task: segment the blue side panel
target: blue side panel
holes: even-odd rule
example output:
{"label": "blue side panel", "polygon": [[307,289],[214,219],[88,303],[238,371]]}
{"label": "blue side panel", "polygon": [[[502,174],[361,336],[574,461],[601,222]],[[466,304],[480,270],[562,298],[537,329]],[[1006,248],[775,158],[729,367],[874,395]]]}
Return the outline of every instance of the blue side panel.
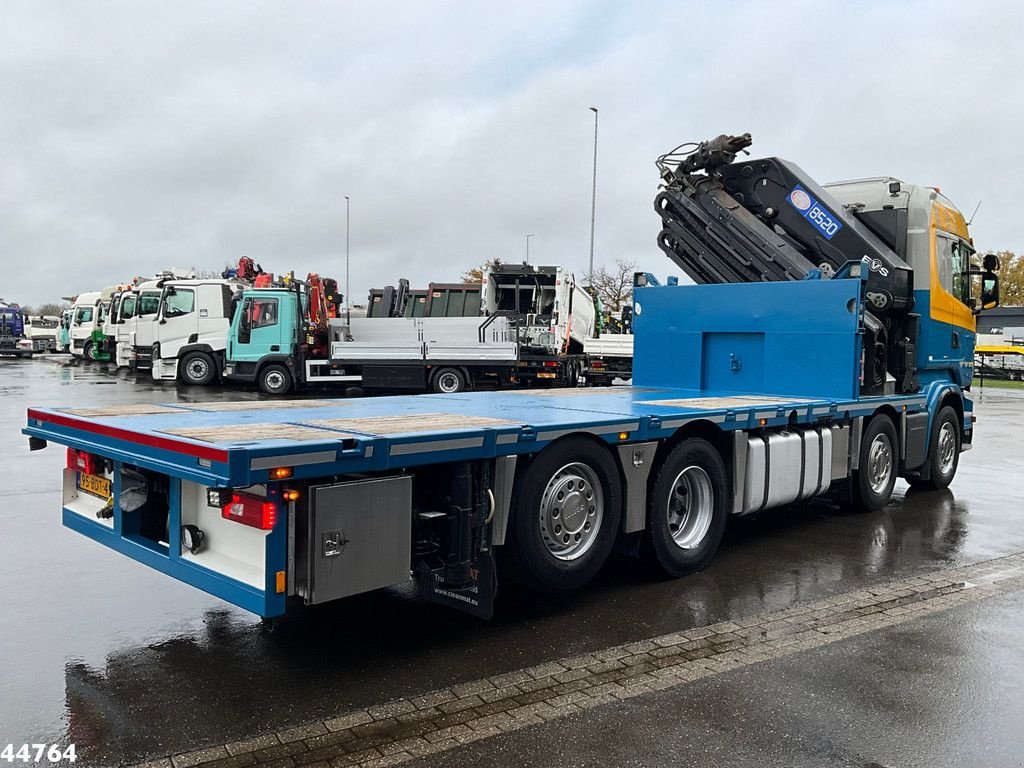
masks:
{"label": "blue side panel", "polygon": [[635,298],[634,383],[639,386],[671,387],[722,393],[749,393],[855,399],[858,393],[860,351],[859,316],[861,282],[854,278],[792,282],[637,288]]}

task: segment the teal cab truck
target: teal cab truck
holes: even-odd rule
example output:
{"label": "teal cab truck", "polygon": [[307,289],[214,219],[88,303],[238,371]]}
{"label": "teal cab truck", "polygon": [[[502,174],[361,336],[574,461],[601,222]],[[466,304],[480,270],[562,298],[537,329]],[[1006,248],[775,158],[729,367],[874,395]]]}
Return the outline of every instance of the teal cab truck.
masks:
{"label": "teal cab truck", "polygon": [[[662,249],[699,284],[635,287],[633,386],[485,391],[352,399],[271,399],[260,401],[30,408],[24,432],[35,451],[55,442],[69,449],[61,480],[63,525],[124,556],[266,618],[281,616],[294,604],[315,604],[415,581],[428,601],[489,617],[499,581],[555,593],[579,589],[598,573],[614,549],[650,562],[677,578],[710,564],[729,520],[828,494],[848,508],[877,512],[890,503],[897,477],[923,489],[946,488],[975,437],[971,384],[976,312],[998,305],[998,260],[977,257],[962,215],[937,191],[884,177],[822,188],[796,165],[776,157],[736,160],[750,136],[725,136],[700,144],[691,154],[661,157],[663,188],[656,199]],[[262,295],[284,308],[286,293],[253,294],[249,342],[273,323],[255,305]],[[300,339],[278,336],[282,355]]]}
{"label": "teal cab truck", "polygon": [[433,285],[423,305],[405,288],[371,292],[368,317],[328,318],[318,306],[321,289],[314,283],[291,280],[284,286],[246,289],[229,331],[224,372],[226,380],[256,382],[266,394],[283,395],[311,384],[338,384],[376,390],[399,390],[455,394],[487,383],[491,387],[577,385],[585,369],[585,343],[593,334],[595,311],[593,299],[576,283],[572,273],[559,267],[524,264],[486,268],[482,285]]}

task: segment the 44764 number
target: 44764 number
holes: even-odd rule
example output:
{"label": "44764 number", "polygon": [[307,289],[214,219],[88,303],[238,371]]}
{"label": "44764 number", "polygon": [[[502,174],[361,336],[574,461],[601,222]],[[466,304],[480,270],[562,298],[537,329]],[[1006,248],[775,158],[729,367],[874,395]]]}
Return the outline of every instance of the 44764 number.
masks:
{"label": "44764 number", "polygon": [[0,752],[0,762],[13,763],[48,763],[55,764],[63,762],[73,763],[77,760],[74,742],[65,747],[55,744],[32,743],[34,744],[23,744],[17,747],[13,744],[7,744]]}

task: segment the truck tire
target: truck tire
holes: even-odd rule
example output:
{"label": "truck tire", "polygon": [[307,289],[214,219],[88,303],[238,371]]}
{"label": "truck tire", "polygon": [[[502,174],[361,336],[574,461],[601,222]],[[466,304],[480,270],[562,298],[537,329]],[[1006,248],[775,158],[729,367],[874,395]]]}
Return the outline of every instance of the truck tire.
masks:
{"label": "truck tire", "polygon": [[513,500],[507,543],[501,549],[514,580],[528,587],[550,593],[564,593],[578,589],[593,579],[608,558],[616,538],[621,518],[622,494],[618,469],[608,449],[586,438],[570,436],[547,447],[528,465],[519,482]]}
{"label": "truck tire", "polygon": [[278,364],[273,364],[265,366],[260,372],[258,380],[260,390],[267,395],[275,396],[284,395],[291,391],[293,383],[291,375],[285,366]]}
{"label": "truck tire", "polygon": [[95,362],[97,361],[95,344],[91,340],[84,343],[82,354],[83,358],[91,362]]}
{"label": "truck tire", "polygon": [[666,574],[675,577],[685,576],[705,568],[716,553],[724,533],[728,512],[728,495],[727,474],[723,460],[712,444],[705,440],[696,438],[683,441],[670,452],[657,471],[649,497],[645,537],[648,551]]}
{"label": "truck tire", "polygon": [[178,366],[179,378],[184,384],[195,386],[207,386],[212,382],[217,372],[216,363],[209,354],[200,351],[188,352],[180,361]]}
{"label": "truck tire", "polygon": [[858,470],[839,489],[839,500],[842,507],[851,511],[876,512],[882,510],[891,498],[897,474],[899,449],[896,430],[891,418],[882,414],[873,417],[864,429],[861,439]]}
{"label": "truck tire", "polygon": [[930,439],[930,446],[928,460],[930,466],[929,478],[907,477],[908,482],[912,487],[923,490],[940,490],[949,486],[957,471],[961,445],[961,431],[957,412],[952,406],[945,406],[939,410],[935,419]]}
{"label": "truck tire", "polygon": [[467,390],[467,380],[465,374],[459,369],[452,367],[444,367],[437,370],[432,377],[432,388],[435,393],[448,393],[448,394],[461,392]]}

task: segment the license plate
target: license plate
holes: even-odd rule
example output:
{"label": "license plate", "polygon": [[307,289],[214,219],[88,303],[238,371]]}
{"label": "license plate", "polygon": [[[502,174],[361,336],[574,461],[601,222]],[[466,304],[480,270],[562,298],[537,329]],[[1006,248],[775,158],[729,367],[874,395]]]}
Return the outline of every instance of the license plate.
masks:
{"label": "license plate", "polygon": [[541,372],[536,374],[538,378],[551,379],[555,379],[558,375],[554,373]]}
{"label": "license plate", "polygon": [[104,477],[82,473],[78,474],[78,488],[90,494],[106,500],[111,496],[111,481]]}

